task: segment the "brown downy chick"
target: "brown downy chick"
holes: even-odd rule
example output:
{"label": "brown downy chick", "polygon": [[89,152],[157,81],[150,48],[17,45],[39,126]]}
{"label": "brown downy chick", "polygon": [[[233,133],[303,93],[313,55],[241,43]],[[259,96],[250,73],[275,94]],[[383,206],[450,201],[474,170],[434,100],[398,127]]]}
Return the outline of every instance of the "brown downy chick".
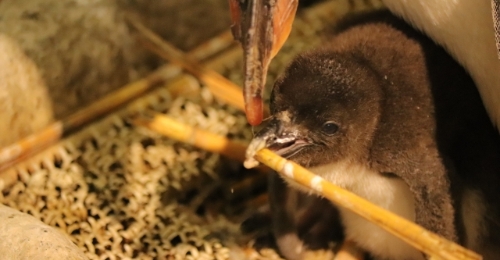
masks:
{"label": "brown downy chick", "polygon": [[[304,166],[328,180],[361,196],[450,240],[458,242],[484,255],[486,259],[500,259],[499,206],[495,200],[500,197],[500,190],[496,187],[500,181],[500,145],[499,136],[489,120],[473,82],[467,73],[443,49],[390,13],[382,11],[364,15],[344,23],[337,34],[324,48],[298,56],[276,82],[271,97],[272,119],[264,129],[256,135],[254,142],[265,142],[268,148]],[[339,208],[346,238],[352,240],[376,258],[389,259],[424,259],[423,254],[387,232],[346,210]],[[285,207],[286,203],[274,200],[274,209]],[[284,225],[276,218],[274,225]],[[276,238],[281,249],[280,234]]]}

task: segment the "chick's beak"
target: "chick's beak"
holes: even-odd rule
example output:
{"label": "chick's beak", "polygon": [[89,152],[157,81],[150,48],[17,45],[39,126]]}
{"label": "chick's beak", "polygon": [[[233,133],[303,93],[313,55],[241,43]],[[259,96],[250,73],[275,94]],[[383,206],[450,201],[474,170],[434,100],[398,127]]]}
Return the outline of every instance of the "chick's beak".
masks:
{"label": "chick's beak", "polygon": [[289,35],[298,5],[298,0],[229,0],[231,16],[233,23],[231,27],[235,39],[241,42],[244,52],[244,73],[245,77],[243,90],[247,120],[252,125],[258,125],[262,122],[263,116],[263,107],[262,94],[270,61],[277,53],[281,48]]}
{"label": "chick's beak", "polygon": [[305,147],[312,145],[314,144],[307,136],[304,130],[297,126],[290,123],[280,121],[273,119],[269,124],[256,134],[254,138],[247,148],[246,155],[247,161],[250,159],[249,165],[253,165],[249,167],[245,166],[248,168],[255,166],[251,160],[260,149],[267,148],[273,151],[282,157],[289,158],[295,155]]}

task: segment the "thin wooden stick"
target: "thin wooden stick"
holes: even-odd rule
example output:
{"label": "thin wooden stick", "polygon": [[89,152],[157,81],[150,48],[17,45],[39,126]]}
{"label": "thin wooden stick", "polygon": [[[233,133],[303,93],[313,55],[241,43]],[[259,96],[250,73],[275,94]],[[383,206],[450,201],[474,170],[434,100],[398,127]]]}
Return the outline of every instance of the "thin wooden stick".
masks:
{"label": "thin wooden stick", "polygon": [[[381,208],[358,196],[327,181],[295,163],[287,160],[267,149],[262,149],[256,153],[255,158],[263,164],[280,173],[283,177],[288,178],[306,187],[319,193],[337,205],[348,209],[371,222],[379,226],[435,259],[457,260],[461,259],[482,259],[479,255],[439,236],[393,213]],[[203,149],[218,153],[242,161],[244,158],[246,145],[232,141],[224,137],[188,126],[178,122],[164,115],[156,114],[150,119],[135,120],[135,123],[149,128],[174,139],[188,143]],[[357,250],[353,253],[343,252],[355,258]],[[346,243],[345,248],[352,247]]]}
{"label": "thin wooden stick", "polygon": [[154,73],[148,77],[129,84],[100,99],[81,110],[71,115],[63,120],[65,130],[71,130],[81,126],[85,123],[90,121],[113,110],[152,89],[165,84],[168,79],[172,78],[178,74],[175,67],[171,66],[163,67],[164,74]]}
{"label": "thin wooden stick", "polygon": [[231,141],[223,136],[211,133],[207,131],[194,128],[178,122],[175,120],[167,116],[159,114],[155,114],[151,120],[148,120],[144,118],[136,118],[133,122],[137,125],[144,126],[152,130],[176,140],[187,143],[208,151],[217,153],[236,160],[241,161],[245,160],[245,155],[247,144]]}
{"label": "thin wooden stick", "polygon": [[129,23],[147,40],[144,41],[144,45],[161,57],[166,59],[182,67],[191,73],[205,83],[217,98],[239,109],[244,110],[244,104],[242,92],[242,89],[227,79],[216,72],[201,65],[196,62],[172,45],[168,43],[136,19],[128,16]]}
{"label": "thin wooden stick", "polygon": [[267,149],[262,149],[256,153],[255,158],[259,161],[278,172],[283,176],[319,193],[336,204],[349,210],[377,225],[405,241],[417,249],[429,255],[435,259],[445,259],[449,260],[468,259],[482,259],[479,255],[439,236],[409,221],[375,205],[364,199],[325,180],[293,162],[285,159]]}
{"label": "thin wooden stick", "polygon": [[[192,127],[188,125],[180,123],[173,119],[163,114],[156,113],[149,118],[141,117],[132,120],[135,125],[147,127],[149,129],[157,132],[175,140],[187,143],[202,149],[221,154],[222,155],[243,162],[245,159],[247,144],[236,142],[225,137]],[[339,256],[334,259],[339,260],[362,260],[364,255],[354,253],[359,251],[353,243],[344,242],[339,252],[338,251]],[[264,195],[263,197],[259,197],[259,199],[268,199]]]}
{"label": "thin wooden stick", "polygon": [[[65,134],[91,121],[112,111],[122,105],[150,90],[166,83],[166,81],[180,74],[181,70],[178,66],[168,64],[160,68],[146,77],[135,82],[126,85],[118,90],[111,93],[100,99],[96,102],[62,120],[54,122],[41,131],[24,138],[13,144],[0,149],[0,172],[1,172],[32,155],[37,152],[42,150],[57,142]],[[188,54],[194,58],[204,59],[234,43],[229,30],[203,44]],[[177,82],[174,86],[181,83]],[[180,90],[177,87],[176,91]]]}
{"label": "thin wooden stick", "polygon": [[0,150],[0,172],[28,157],[32,154],[58,141],[63,134],[63,121],[58,121],[53,123],[44,129],[42,131],[24,138],[13,144],[5,147]]}

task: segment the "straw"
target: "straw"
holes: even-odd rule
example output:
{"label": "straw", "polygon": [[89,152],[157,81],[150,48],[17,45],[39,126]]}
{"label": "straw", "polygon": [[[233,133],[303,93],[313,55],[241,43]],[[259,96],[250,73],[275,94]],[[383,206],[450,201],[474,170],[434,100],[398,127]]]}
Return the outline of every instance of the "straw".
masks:
{"label": "straw", "polygon": [[[124,104],[152,89],[165,84],[167,81],[180,74],[181,71],[179,67],[170,64],[161,67],[147,77],[126,85],[118,90],[111,93],[100,99],[96,102],[62,120],[57,121],[51,124],[41,131],[24,138],[13,144],[7,146],[0,149],[0,173],[17,163],[46,148],[60,140],[65,134],[78,128],[114,110]],[[232,44],[233,40],[229,30],[194,49],[189,55],[195,58],[204,59],[226,47]],[[176,87],[174,94],[179,92],[180,87]],[[183,83],[178,82],[173,85],[182,84]]]}
{"label": "straw", "polygon": [[234,160],[243,161],[245,158],[245,153],[247,145],[239,142],[231,141],[223,136],[217,135],[204,130],[197,129],[181,123],[167,116],[159,114],[156,114],[149,120],[143,117],[134,119],[133,122],[137,125],[144,126],[152,130],[169,137],[175,140],[187,143],[208,151],[220,154]]}
{"label": "straw", "polygon": [[241,110],[244,110],[244,104],[243,100],[242,89],[232,82],[211,69],[206,68],[192,59],[174,46],[165,41],[159,36],[149,29],[136,19],[131,17],[127,17],[130,23],[144,38],[141,39],[144,45],[159,56],[168,60],[182,67],[205,83],[215,96],[222,101],[227,103]]}

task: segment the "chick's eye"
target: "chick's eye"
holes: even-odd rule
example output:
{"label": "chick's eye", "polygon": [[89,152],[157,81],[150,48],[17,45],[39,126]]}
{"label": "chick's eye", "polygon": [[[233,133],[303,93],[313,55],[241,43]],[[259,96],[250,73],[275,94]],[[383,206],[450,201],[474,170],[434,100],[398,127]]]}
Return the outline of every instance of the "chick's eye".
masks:
{"label": "chick's eye", "polygon": [[331,135],[337,132],[339,128],[337,124],[331,122],[327,122],[323,125],[322,129],[325,134]]}

